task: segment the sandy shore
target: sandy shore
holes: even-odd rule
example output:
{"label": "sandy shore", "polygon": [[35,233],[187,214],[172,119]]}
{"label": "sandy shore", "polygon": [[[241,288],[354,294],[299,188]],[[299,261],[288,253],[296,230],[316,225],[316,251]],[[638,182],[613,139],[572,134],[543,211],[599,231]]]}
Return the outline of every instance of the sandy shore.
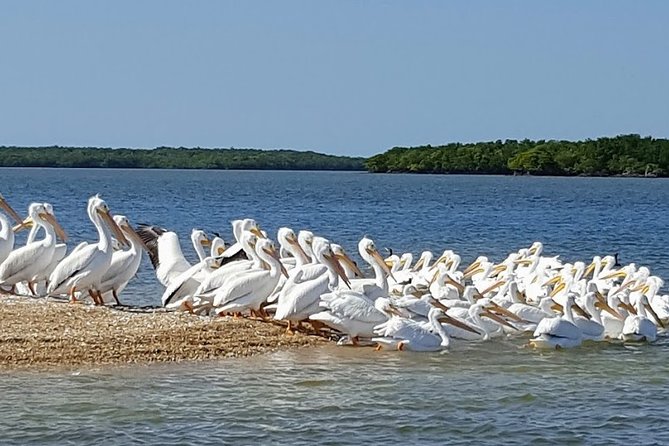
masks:
{"label": "sandy shore", "polygon": [[287,335],[283,326],[250,319],[220,318],[205,318],[182,313],[166,312],[161,309],[150,310],[120,309],[69,303],[44,299],[36,299],[0,294],[0,368],[60,366],[161,362],[211,359],[246,356],[283,349],[315,345],[327,342],[324,338],[299,334]]}

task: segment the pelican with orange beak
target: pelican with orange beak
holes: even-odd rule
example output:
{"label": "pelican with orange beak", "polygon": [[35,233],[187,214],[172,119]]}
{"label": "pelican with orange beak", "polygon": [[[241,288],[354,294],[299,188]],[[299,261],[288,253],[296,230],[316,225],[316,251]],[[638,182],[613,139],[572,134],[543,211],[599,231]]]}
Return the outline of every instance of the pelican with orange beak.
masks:
{"label": "pelican with orange beak", "polygon": [[30,290],[35,296],[35,292],[32,281],[35,276],[48,266],[53,256],[56,245],[56,235],[66,241],[67,236],[55,217],[44,203],[32,203],[29,208],[29,215],[21,225],[35,224],[44,229],[45,233],[44,239],[31,242],[12,251],[0,266],[0,285],[9,285],[13,287],[20,282],[27,281]]}
{"label": "pelican with orange beak", "polygon": [[110,266],[113,252],[112,245],[112,232],[122,246],[128,246],[128,241],[123,232],[115,221],[106,203],[96,194],[88,200],[87,212],[90,219],[98,231],[99,239],[98,243],[86,245],[72,252],[59,263],[49,277],[48,294],[67,294],[73,303],[77,300],[75,295],[76,291],[88,291],[95,304],[102,304],[103,301],[99,291],[102,279]]}

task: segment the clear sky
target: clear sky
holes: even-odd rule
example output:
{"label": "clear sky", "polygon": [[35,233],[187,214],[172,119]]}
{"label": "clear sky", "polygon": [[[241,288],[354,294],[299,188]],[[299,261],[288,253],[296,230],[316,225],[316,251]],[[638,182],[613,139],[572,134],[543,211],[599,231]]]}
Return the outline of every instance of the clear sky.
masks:
{"label": "clear sky", "polygon": [[397,145],[504,139],[573,139],[630,133],[669,137],[669,1],[268,1],[59,1],[4,1],[0,2],[0,145],[83,145],[129,147],[179,146],[285,148],[307,149],[339,154],[369,155]]}

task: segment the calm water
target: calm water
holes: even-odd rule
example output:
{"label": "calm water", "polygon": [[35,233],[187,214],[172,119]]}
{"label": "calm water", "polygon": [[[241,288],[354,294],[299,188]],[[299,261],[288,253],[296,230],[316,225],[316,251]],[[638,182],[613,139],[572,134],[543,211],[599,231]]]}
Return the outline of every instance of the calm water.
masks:
{"label": "calm water", "polygon": [[[331,347],[214,363],[38,372],[4,373],[1,380],[0,429],[3,443],[129,443],[251,443],[342,444],[480,442],[606,444],[619,442],[666,443],[664,418],[669,392],[669,342],[664,339],[652,346],[595,345],[566,352],[543,354],[520,348],[521,341],[455,345],[449,353],[416,355]],[[85,217],[86,197],[99,191],[115,213],[127,215],[132,221],[158,224],[181,234],[186,255],[195,258],[187,237],[193,227],[219,232],[230,240],[229,220],[254,216],[270,234],[283,225],[309,229],[340,243],[354,254],[357,242],[365,233],[396,252],[455,249],[466,263],[481,253],[497,259],[538,239],[544,242],[547,252],[572,260],[618,252],[622,261],[648,265],[658,275],[669,278],[669,260],[666,256],[669,191],[668,180],[445,176],[374,175],[359,173],[75,170],[0,169],[0,192],[23,214],[31,201],[50,201],[73,243],[96,238],[91,224]],[[158,304],[161,290],[147,261],[122,298],[131,304]]]}

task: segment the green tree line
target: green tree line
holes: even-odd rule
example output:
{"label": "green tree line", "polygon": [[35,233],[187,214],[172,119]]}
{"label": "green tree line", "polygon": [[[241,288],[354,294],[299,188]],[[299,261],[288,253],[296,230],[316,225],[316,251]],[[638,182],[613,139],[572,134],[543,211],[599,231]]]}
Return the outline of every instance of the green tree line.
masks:
{"label": "green tree line", "polygon": [[364,170],[364,158],[327,155],[310,151],[303,152],[292,150],[224,149],[178,148],[160,147],[153,149],[120,149],[85,147],[16,147],[0,146],[0,167],[68,167],[91,168],[128,168],[235,169],[320,170]]}
{"label": "green tree line", "polygon": [[532,141],[527,139],[520,141],[512,140],[464,144],[454,143],[440,146],[396,147],[367,159],[366,166],[370,172],[458,173],[469,174],[520,174],[577,176],[610,176],[614,175],[631,176],[669,176],[669,140],[631,134],[580,141],[568,141],[546,140]]}

